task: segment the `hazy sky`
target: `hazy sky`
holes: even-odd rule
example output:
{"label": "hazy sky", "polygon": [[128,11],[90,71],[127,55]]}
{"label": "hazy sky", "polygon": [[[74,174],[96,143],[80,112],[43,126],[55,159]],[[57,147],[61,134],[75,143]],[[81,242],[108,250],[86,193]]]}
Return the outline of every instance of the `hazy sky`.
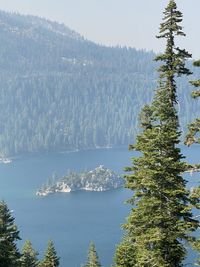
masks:
{"label": "hazy sky", "polygon": [[[158,32],[159,23],[161,23],[162,13],[169,0],[0,0],[0,9],[10,11],[16,11],[25,14],[29,14],[38,15],[56,21],[62,22],[88,39],[101,44],[110,45],[123,45],[157,51],[162,51],[162,42],[154,37]],[[182,39],[180,45],[187,49],[193,54],[195,58],[200,58],[199,14],[200,6],[200,0],[177,0],[178,7],[183,12],[184,16],[183,24],[187,37]]]}

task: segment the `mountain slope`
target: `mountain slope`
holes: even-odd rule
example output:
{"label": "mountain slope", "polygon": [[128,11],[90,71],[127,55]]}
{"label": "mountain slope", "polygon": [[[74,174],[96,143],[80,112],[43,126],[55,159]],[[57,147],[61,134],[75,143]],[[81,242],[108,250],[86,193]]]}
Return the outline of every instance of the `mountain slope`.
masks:
{"label": "mountain slope", "polygon": [[[131,48],[110,48],[98,45],[86,40],[78,34],[63,25],[36,17],[0,12],[0,130],[0,155],[8,156],[26,152],[54,151],[93,148],[98,147],[126,145],[134,140],[137,130],[137,119],[139,110],[143,104],[149,102],[152,96],[156,74],[154,73],[155,65],[153,61],[154,56],[153,52],[138,51]],[[186,112],[181,115],[183,124],[190,120],[197,104],[190,101],[189,90],[185,90],[182,82],[180,98]]]}

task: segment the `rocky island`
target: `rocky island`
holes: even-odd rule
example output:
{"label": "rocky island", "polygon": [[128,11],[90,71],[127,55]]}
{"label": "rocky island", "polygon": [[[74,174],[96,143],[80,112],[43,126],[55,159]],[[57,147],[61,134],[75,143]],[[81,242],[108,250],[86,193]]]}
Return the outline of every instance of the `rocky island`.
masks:
{"label": "rocky island", "polygon": [[9,158],[0,158],[0,163],[7,164],[12,162],[13,161]]}
{"label": "rocky island", "polygon": [[36,195],[41,196],[46,196],[50,194],[57,193],[66,193],[74,191],[82,190],[93,191],[106,191],[114,189],[116,189],[123,186],[124,182],[124,180],[122,177],[111,170],[106,168],[102,165],[100,165],[100,166],[91,171],[87,171],[79,173],[71,172],[66,176],[65,176],[51,185],[48,185],[44,186],[36,192]]}

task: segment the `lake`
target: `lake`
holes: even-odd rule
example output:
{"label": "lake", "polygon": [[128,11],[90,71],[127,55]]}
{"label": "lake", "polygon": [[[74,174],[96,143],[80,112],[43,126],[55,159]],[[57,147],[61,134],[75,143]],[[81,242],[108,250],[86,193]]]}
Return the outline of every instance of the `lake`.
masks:
{"label": "lake", "polygon": [[[18,243],[20,248],[26,239],[30,239],[33,245],[40,253],[41,258],[49,239],[53,239],[58,254],[61,258],[61,267],[80,267],[86,260],[88,247],[90,240],[94,241],[103,267],[107,267],[111,266],[116,244],[120,242],[122,236],[122,232],[120,226],[125,220],[130,210],[130,206],[123,203],[131,196],[131,192],[125,189],[119,189],[106,192],[85,192],[83,191],[50,195],[45,198],[35,196],[36,190],[41,187],[54,172],[60,177],[68,172],[68,170],[79,171],[93,169],[102,164],[118,173],[123,173],[123,168],[130,165],[130,158],[135,155],[135,152],[131,152],[124,148],[118,149],[103,149],[70,153],[55,153],[23,157],[15,160],[10,164],[0,164],[0,198],[6,201],[9,207],[13,212],[17,224],[20,231],[20,235],[23,240]],[[183,147],[183,152],[191,163],[195,163],[200,162],[200,147],[194,146],[190,148]],[[186,178],[190,179],[189,186],[193,186],[197,184],[199,180],[197,174],[191,177],[188,173]]]}

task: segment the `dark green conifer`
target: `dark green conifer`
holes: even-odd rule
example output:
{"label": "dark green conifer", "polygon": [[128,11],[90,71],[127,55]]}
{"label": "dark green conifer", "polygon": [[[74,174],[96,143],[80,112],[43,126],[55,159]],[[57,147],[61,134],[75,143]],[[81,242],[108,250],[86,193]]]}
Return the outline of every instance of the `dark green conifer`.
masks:
{"label": "dark green conifer", "polygon": [[166,39],[166,51],[155,59],[164,63],[159,67],[160,77],[155,97],[151,105],[144,108],[141,114],[141,125],[143,132],[138,135],[136,144],[129,147],[142,153],[138,158],[133,158],[133,166],[125,169],[131,174],[126,175],[126,187],[134,191],[133,197],[128,202],[134,206],[130,214],[124,227],[126,231],[124,239],[117,249],[115,259],[115,267],[181,267],[186,256],[186,250],[182,241],[190,241],[192,232],[196,230],[199,224],[193,217],[192,212],[192,208],[199,200],[193,195],[192,199],[189,192],[186,188],[186,182],[182,176],[187,167],[180,150],[177,146],[180,142],[180,136],[179,123],[176,109],[176,105],[178,101],[177,96],[176,78],[184,74],[188,76],[191,72],[185,67],[185,60],[191,56],[188,52],[175,46],[175,36],[184,36],[182,28],[179,24],[182,20],[182,14],[177,9],[175,1],[171,0],[165,10],[163,22],[160,28],[160,35],[157,37]]}
{"label": "dark green conifer", "polygon": [[1,200],[0,205],[0,266],[3,267],[9,267],[13,266],[17,267],[19,266],[20,254],[17,248],[16,243],[20,239],[19,234],[19,232],[16,225],[15,226],[14,218],[8,208],[5,202]]}
{"label": "dark green conifer", "polygon": [[[200,144],[200,139],[199,135],[200,131],[200,118],[196,118],[196,121],[195,121],[189,125],[189,133],[187,134],[185,143],[189,146],[195,143],[196,143]],[[193,243],[193,248],[198,251],[198,256],[199,256],[196,264],[194,265],[199,266],[200,266],[200,239],[199,239],[194,242]],[[200,97],[200,90],[198,90],[192,92],[192,97],[196,99],[196,98]],[[191,84],[198,88],[200,87],[200,80],[195,80],[197,81],[191,81]],[[200,185],[199,187],[195,189],[194,193],[197,194],[198,197],[200,197]],[[200,60],[194,62],[194,66],[200,67]],[[200,164],[197,164],[193,166],[194,169],[198,169],[200,168]]]}
{"label": "dark green conifer", "polygon": [[200,266],[200,239],[197,239],[199,240],[195,240],[197,241],[193,243],[193,249],[197,251],[198,253],[198,257],[194,265],[195,266]]}
{"label": "dark green conifer", "polygon": [[[190,83],[196,87],[200,87],[200,78],[199,80],[194,81],[190,81],[192,82]],[[200,90],[196,90],[198,91],[194,91],[192,94],[193,97],[195,98],[200,96]],[[200,60],[196,61],[192,64],[195,65],[193,66],[200,67]]]}
{"label": "dark green conifer", "polygon": [[101,264],[100,264],[98,256],[96,250],[95,246],[93,242],[91,242],[89,246],[88,257],[86,265],[83,267],[101,267]]}
{"label": "dark green conifer", "polygon": [[[188,145],[190,145],[194,143],[199,143],[200,145],[200,137],[197,136],[200,131],[200,118],[197,118],[195,122],[191,123],[189,126],[189,132],[187,136],[186,137],[186,142],[184,142]],[[192,97],[196,99],[196,98],[200,97],[200,90],[197,90],[192,92]],[[196,88],[200,87],[200,80],[195,80],[197,81],[193,81],[190,83],[196,87]],[[194,62],[194,66],[200,67],[200,60]]]}
{"label": "dark green conifer", "polygon": [[20,260],[21,262],[21,267],[37,267],[38,265],[38,261],[37,257],[38,253],[34,250],[30,241],[28,240],[27,240],[24,245],[23,249],[22,250],[22,255]]}
{"label": "dark green conifer", "polygon": [[[196,143],[200,144],[200,138],[198,135],[200,132],[200,118],[196,118],[196,120],[189,125],[189,133],[187,134],[185,144],[187,144],[189,146],[195,143]],[[200,239],[193,241],[193,248],[198,251],[199,257],[196,264],[194,265],[199,266],[200,266]],[[200,97],[200,90],[198,90],[192,92],[192,97],[195,99],[199,97]],[[195,80],[197,81],[191,81],[191,84],[198,88],[200,87],[200,80]],[[196,198],[200,196],[200,187],[198,187],[193,190],[193,193],[197,195]],[[192,169],[198,169],[199,171],[200,165],[200,164],[196,164],[194,165],[193,165]],[[200,60],[194,62],[194,66],[200,67]],[[198,206],[197,208],[199,208]]]}
{"label": "dark green conifer", "polygon": [[51,239],[48,243],[47,249],[45,253],[43,261],[39,264],[39,266],[44,267],[55,267],[59,266],[59,256],[58,258],[57,253],[54,247],[53,241]]}

